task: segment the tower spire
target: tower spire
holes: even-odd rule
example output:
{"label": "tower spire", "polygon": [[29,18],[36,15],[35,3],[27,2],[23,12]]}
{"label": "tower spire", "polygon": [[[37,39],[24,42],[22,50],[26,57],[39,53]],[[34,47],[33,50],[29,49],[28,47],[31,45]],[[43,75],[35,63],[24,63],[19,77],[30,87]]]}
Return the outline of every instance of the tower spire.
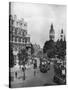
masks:
{"label": "tower spire", "polygon": [[49,35],[50,40],[54,40],[55,36],[54,27],[53,29],[53,24],[51,24]]}
{"label": "tower spire", "polygon": [[61,30],[60,36],[61,40],[64,40],[64,36],[63,27]]}

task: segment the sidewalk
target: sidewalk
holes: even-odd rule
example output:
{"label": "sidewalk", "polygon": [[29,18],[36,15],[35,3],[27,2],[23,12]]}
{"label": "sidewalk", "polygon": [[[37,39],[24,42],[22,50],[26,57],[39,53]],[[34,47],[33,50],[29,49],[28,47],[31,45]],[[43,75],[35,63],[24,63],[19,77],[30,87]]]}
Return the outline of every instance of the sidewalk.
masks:
{"label": "sidewalk", "polygon": [[14,76],[14,81],[11,81],[11,87],[15,87],[16,86],[17,88],[17,84],[19,86],[21,84],[23,84],[33,78],[34,74],[33,65],[32,67],[32,64],[30,68],[25,70],[25,80],[23,80],[23,72],[21,71],[20,70],[17,76],[19,78],[15,78]]}
{"label": "sidewalk", "polygon": [[34,70],[32,69],[30,70],[26,70],[26,74],[25,72],[26,76],[24,77],[26,77],[24,81],[23,78],[19,79],[15,79],[12,83],[11,81],[11,87],[13,88],[17,87],[15,88],[20,87],[26,87],[30,86],[28,87],[33,86],[40,86],[42,82],[41,82],[39,77],[38,76],[38,72],[36,76],[34,76]]}
{"label": "sidewalk", "polygon": [[36,69],[37,72],[35,76],[34,75],[34,70],[32,65],[30,68],[29,68],[25,70],[25,80],[23,80],[23,73],[22,71],[21,75],[22,73],[21,77],[22,76],[20,79],[15,79],[15,80],[11,82],[11,87],[14,88],[27,87],[41,86],[48,85],[46,84],[50,84],[54,85],[55,83],[53,81],[54,69],[53,71],[53,66],[51,63],[51,67],[50,70],[46,73],[42,73],[40,72],[39,67]]}

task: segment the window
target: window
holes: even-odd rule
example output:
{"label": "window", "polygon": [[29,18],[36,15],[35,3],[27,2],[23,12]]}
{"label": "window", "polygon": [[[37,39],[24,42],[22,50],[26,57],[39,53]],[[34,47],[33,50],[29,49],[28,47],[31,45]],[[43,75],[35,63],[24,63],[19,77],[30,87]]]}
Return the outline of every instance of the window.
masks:
{"label": "window", "polygon": [[19,42],[21,42],[21,38],[19,36]]}
{"label": "window", "polygon": [[24,37],[24,33],[23,31],[23,35]]}
{"label": "window", "polygon": [[18,28],[15,28],[15,35],[17,35]]}
{"label": "window", "polygon": [[25,42],[27,43],[27,38],[25,38]]}
{"label": "window", "polygon": [[21,30],[21,37],[22,35],[22,28]]}
{"label": "window", "polygon": [[17,42],[17,37],[15,37],[15,42]]}
{"label": "window", "polygon": [[30,42],[30,37],[27,37],[27,41]]}
{"label": "window", "polygon": [[9,23],[10,26],[13,26],[14,22],[14,20],[10,20]]}
{"label": "window", "polygon": [[13,34],[15,34],[15,27],[13,27],[12,30],[13,30]]}
{"label": "window", "polygon": [[18,20],[16,23],[17,27],[18,25]]}
{"label": "window", "polygon": [[21,35],[21,29],[19,32],[19,35]]}
{"label": "window", "polygon": [[21,37],[21,41],[22,43],[22,39]]}
{"label": "window", "polygon": [[12,26],[14,24],[14,20],[12,20]]}
{"label": "window", "polygon": [[17,34],[18,36],[19,34],[19,29],[18,27]]}
{"label": "window", "polygon": [[15,37],[13,37],[13,42],[15,42]]}
{"label": "window", "polygon": [[19,39],[17,37],[17,42],[19,42]]}
{"label": "window", "polygon": [[25,39],[22,39],[22,42],[25,43]]}
{"label": "window", "polygon": [[24,30],[24,35],[25,37],[26,33]]}
{"label": "window", "polygon": [[23,35],[26,36],[27,35],[27,31],[24,30]]}
{"label": "window", "polygon": [[21,31],[20,28],[18,28],[17,33],[19,35],[21,35]]}

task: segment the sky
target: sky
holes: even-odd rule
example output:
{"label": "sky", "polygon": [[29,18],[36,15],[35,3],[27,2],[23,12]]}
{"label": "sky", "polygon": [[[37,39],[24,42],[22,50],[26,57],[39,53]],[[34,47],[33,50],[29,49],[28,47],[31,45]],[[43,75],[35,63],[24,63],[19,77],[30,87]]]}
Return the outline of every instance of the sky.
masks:
{"label": "sky", "polygon": [[42,46],[43,48],[45,42],[48,40],[49,40],[49,32],[51,24],[53,24],[55,33],[55,41],[58,39],[62,28],[63,28],[65,36],[66,34],[66,6],[64,5],[60,5],[44,4],[29,3],[17,2],[13,2],[11,6],[11,14],[13,15],[17,15],[18,20],[19,19],[24,18],[24,19],[27,23],[28,27],[27,25],[27,31],[29,35],[30,33],[30,40],[32,44],[36,44],[35,43],[40,45],[42,49]]}

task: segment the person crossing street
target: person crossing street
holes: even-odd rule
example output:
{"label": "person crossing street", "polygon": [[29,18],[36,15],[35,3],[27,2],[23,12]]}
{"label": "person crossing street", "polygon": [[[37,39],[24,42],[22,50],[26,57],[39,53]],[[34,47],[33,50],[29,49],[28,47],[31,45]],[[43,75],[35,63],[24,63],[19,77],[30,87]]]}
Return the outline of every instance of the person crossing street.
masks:
{"label": "person crossing street", "polygon": [[33,66],[34,64],[34,76],[36,76],[37,72],[36,73],[37,65],[37,60],[35,58],[34,62]]}

